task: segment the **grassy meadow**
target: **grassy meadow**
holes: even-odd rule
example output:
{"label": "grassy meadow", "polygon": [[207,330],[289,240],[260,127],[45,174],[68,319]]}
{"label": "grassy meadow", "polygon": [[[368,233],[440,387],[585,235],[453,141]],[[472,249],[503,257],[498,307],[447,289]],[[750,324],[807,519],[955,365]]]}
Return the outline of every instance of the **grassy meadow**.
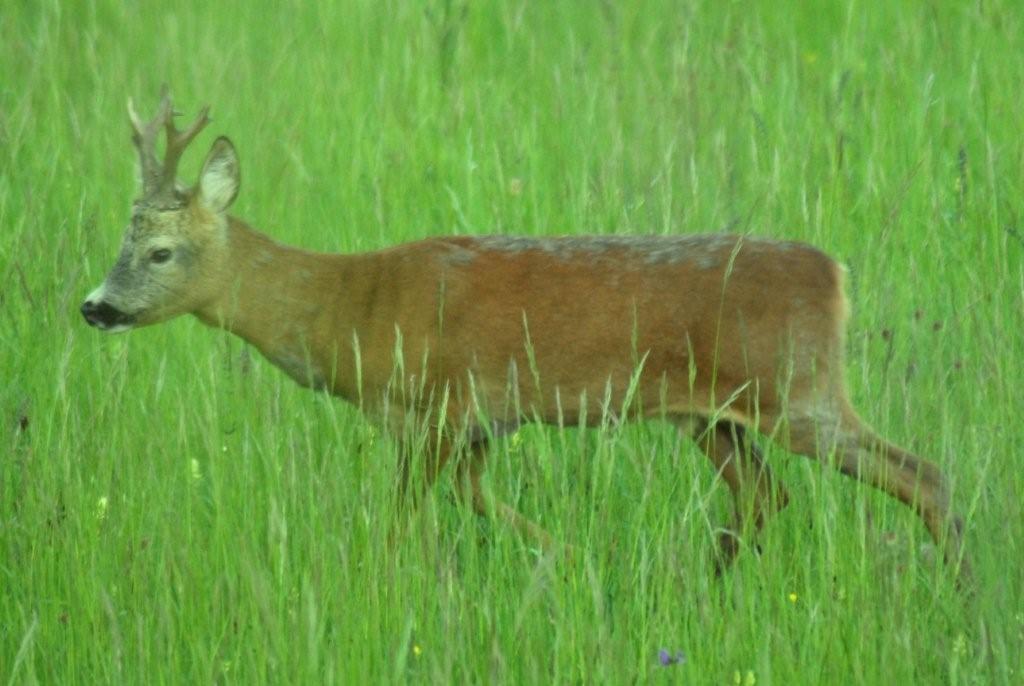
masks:
{"label": "grassy meadow", "polygon": [[[1014,0],[828,3],[673,1],[239,3],[12,0],[0,17],[0,683],[363,683],[1018,684],[1024,682],[1024,366],[1024,10]],[[83,323],[77,307],[113,264],[136,188],[125,101],[151,112],[164,81],[187,117],[209,102],[213,121],[184,159],[180,175],[192,182],[214,136],[230,135],[242,160],[242,191],[232,212],[284,242],[324,251],[363,251],[437,234],[680,234],[724,230],[808,241],[835,255],[850,268],[849,382],[859,411],[885,436],[939,463],[952,478],[977,576],[972,594],[959,593],[916,517],[906,507],[808,460],[765,446],[793,500],[721,580],[714,577],[714,538],[731,511],[728,492],[697,447],[658,422],[582,431],[531,426],[496,442],[486,486],[579,551],[575,566],[537,552],[510,527],[480,519],[453,501],[451,480],[442,478],[399,546],[387,550],[398,446],[339,400],[301,389],[241,343],[188,317],[121,336],[103,336]],[[658,651],[684,652],[684,661],[663,667]]]}

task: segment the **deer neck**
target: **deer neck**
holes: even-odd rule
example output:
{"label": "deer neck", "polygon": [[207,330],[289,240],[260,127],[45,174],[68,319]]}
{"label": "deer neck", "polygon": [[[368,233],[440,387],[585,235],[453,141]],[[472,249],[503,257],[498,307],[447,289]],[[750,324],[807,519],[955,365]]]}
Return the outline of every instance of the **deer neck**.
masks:
{"label": "deer neck", "polygon": [[321,385],[324,376],[320,369],[324,362],[316,324],[328,303],[324,296],[324,288],[344,283],[344,256],[319,254],[282,245],[231,217],[228,227],[227,253],[222,274],[218,275],[219,291],[212,301],[195,313],[204,323],[225,329],[239,336],[254,346],[273,363],[304,385]]}

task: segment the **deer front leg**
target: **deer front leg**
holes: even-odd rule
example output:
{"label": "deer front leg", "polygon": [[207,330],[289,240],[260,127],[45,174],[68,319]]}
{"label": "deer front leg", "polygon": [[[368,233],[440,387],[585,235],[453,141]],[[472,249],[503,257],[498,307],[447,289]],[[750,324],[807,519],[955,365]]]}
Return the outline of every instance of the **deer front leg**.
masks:
{"label": "deer front leg", "polygon": [[[404,440],[400,445],[394,512],[388,536],[388,546],[394,549],[405,530],[409,520],[416,511],[423,496],[433,484],[453,454],[453,444],[449,439],[432,433],[424,446],[414,445]],[[423,470],[416,469],[416,459],[422,460]]]}
{"label": "deer front leg", "polygon": [[[434,434],[421,451],[404,443],[401,448],[396,496],[395,517],[389,535],[389,546],[394,547],[423,496],[433,484],[446,465],[454,459],[456,472],[456,492],[461,502],[471,506],[477,515],[488,518],[494,513],[499,518],[512,525],[526,538],[533,541],[545,551],[552,551],[556,546],[553,537],[542,527],[499,499],[487,497],[481,484],[487,449],[487,439],[479,439],[467,445],[459,445],[447,437]],[[416,468],[416,458],[423,455],[424,465],[421,473]]]}
{"label": "deer front leg", "polygon": [[489,517],[492,509],[497,516],[515,527],[525,538],[533,540],[545,551],[552,551],[555,546],[554,540],[548,532],[539,525],[521,514],[514,508],[500,500],[492,498],[490,505],[481,485],[481,480],[485,467],[487,445],[485,440],[480,440],[467,447],[461,457],[458,467],[458,492],[461,500],[470,505],[479,516]]}

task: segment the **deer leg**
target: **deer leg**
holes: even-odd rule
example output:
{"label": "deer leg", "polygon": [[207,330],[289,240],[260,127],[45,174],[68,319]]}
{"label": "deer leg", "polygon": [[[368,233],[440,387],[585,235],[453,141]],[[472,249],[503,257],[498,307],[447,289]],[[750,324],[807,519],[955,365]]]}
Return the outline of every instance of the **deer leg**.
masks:
{"label": "deer leg", "polygon": [[524,536],[535,541],[547,551],[555,547],[552,536],[540,526],[500,500],[494,499],[489,504],[480,481],[484,471],[487,446],[486,440],[479,440],[458,449],[449,439],[441,438],[429,442],[426,451],[427,457],[422,475],[414,475],[413,460],[418,452],[403,444],[399,465],[396,514],[389,537],[389,542],[392,547],[396,544],[410,515],[414,512],[423,496],[436,480],[440,472],[450,461],[455,460],[457,495],[461,501],[471,506],[479,516],[490,517],[492,510],[500,518],[513,525]]}
{"label": "deer leg", "polygon": [[869,429],[851,409],[845,409],[835,420],[818,417],[800,417],[789,419],[789,447],[794,452],[813,457],[832,465],[843,473],[883,491],[907,505],[920,517],[937,545],[942,550],[946,563],[956,569],[959,564],[959,578],[962,583],[970,578],[970,564],[963,552],[963,519],[951,510],[948,481],[936,465],[886,441]]}
{"label": "deer leg", "polygon": [[788,495],[783,485],[774,478],[759,448],[748,438],[745,428],[732,422],[719,422],[709,427],[707,421],[699,420],[693,427],[693,438],[711,460],[718,474],[728,485],[733,499],[734,511],[731,528],[719,533],[719,556],[716,566],[716,573],[720,575],[734,560],[740,549],[740,544],[744,537],[754,537],[764,525],[768,517],[784,508],[788,501]]}
{"label": "deer leg", "polygon": [[[399,448],[399,458],[394,515],[388,535],[389,546],[393,548],[400,538],[410,517],[417,509],[420,501],[436,480],[438,475],[452,457],[453,449],[451,441],[446,438],[432,437],[421,450],[403,441]],[[414,462],[418,457],[424,457],[422,473],[416,471]]]}
{"label": "deer leg", "polygon": [[458,491],[460,499],[471,506],[477,514],[483,517],[490,517],[492,511],[501,519],[515,527],[525,538],[533,540],[544,550],[552,550],[555,546],[554,541],[550,534],[539,525],[523,515],[511,506],[495,498],[488,499],[481,485],[481,479],[484,471],[487,446],[486,441],[478,441],[467,447],[458,464]]}

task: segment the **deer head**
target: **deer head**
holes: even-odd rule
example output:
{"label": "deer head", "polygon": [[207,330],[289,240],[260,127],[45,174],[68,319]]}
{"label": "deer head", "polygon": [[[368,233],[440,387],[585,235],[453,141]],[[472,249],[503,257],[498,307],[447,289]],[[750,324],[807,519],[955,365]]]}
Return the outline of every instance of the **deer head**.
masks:
{"label": "deer head", "polygon": [[[178,183],[176,173],[183,152],[208,122],[208,107],[204,107],[191,125],[183,131],[174,125],[175,114],[170,96],[165,85],[157,113],[153,119],[144,122],[138,115],[131,100],[127,103],[133,141],[138,153],[142,192],[132,204],[131,219],[124,236],[119,257],[103,283],[87,297],[80,310],[88,323],[108,332],[124,331],[134,327],[158,322],[197,309],[217,293],[218,278],[224,271],[228,224],[226,211],[236,197],[239,186],[239,164],[234,148],[228,138],[220,137],[213,143],[195,185],[187,188]],[[162,128],[166,134],[166,144],[162,163],[157,159],[156,144]]]}

